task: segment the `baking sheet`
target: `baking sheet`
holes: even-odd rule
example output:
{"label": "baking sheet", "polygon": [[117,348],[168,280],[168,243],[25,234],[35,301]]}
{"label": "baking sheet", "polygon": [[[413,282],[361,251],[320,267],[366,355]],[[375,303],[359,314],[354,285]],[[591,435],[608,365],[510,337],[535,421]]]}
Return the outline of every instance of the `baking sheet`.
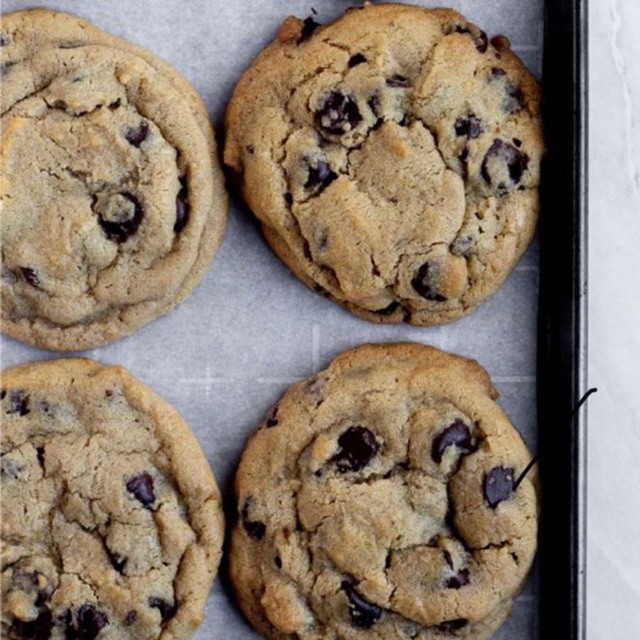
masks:
{"label": "baking sheet", "polygon": [[[176,407],[191,426],[208,456],[225,497],[228,520],[233,518],[233,475],[247,437],[290,384],[324,367],[342,350],[367,342],[417,341],[477,359],[489,372],[501,395],[500,402],[535,453],[536,449],[536,340],[538,261],[537,243],[530,249],[502,289],[472,316],[447,326],[428,328],[374,325],[358,319],[304,287],[270,251],[245,205],[232,199],[228,231],[218,256],[194,294],[173,312],[114,344],[80,354],[108,363],[122,364]],[[235,83],[259,51],[275,37],[279,25],[289,13],[306,18],[314,7],[319,22],[331,20],[356,3],[339,0],[259,0],[236,2],[225,0],[94,0],[88,3],[69,0],[42,0],[41,5],[78,14],[106,30],[141,45],[170,62],[192,82],[203,97],[218,130]],[[535,74],[540,75],[543,28],[543,0],[449,0],[443,4],[457,9],[492,36],[501,33],[510,38],[513,48]],[[236,608],[224,567],[208,602],[205,620],[195,640],[258,639]],[[537,578],[534,574],[516,601],[512,617],[495,636],[495,640],[532,640],[537,637]],[[2,336],[2,367],[65,355],[29,347]],[[2,12],[36,6],[23,0],[2,0]]]}

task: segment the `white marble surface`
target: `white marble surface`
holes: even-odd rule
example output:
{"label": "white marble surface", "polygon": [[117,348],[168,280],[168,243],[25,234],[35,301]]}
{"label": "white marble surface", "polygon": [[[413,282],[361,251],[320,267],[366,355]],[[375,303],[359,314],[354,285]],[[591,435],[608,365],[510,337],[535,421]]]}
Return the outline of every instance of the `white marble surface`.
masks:
{"label": "white marble surface", "polygon": [[588,466],[587,563],[587,640],[635,639],[640,637],[640,442],[640,275],[640,97],[640,2],[636,0],[590,0],[590,128],[589,315],[589,382],[600,390],[589,402]]}

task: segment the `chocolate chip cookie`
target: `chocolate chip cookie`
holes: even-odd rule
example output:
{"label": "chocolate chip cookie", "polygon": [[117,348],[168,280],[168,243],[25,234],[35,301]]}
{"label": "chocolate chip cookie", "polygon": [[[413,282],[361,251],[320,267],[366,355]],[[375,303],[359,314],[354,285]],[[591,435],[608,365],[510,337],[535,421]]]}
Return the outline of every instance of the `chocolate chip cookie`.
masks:
{"label": "chocolate chip cookie", "polygon": [[120,338],[168,311],[190,294],[210,263],[222,239],[226,221],[227,198],[207,111],[191,85],[167,64],[142,49],[106,33],[75,16],[39,9],[14,13],[3,16],[0,53],[3,78],[2,107],[2,326],[6,334],[42,347],[64,350],[91,348]]}
{"label": "chocolate chip cookie", "polygon": [[477,363],[417,344],[366,345],[341,354],[326,370],[290,388],[249,441],[237,473],[238,520],[233,532],[230,558],[231,574],[241,607],[255,628],[267,638],[331,639],[440,640],[459,637],[474,640],[488,639],[506,618],[534,560],[537,531],[537,496],[535,472],[521,476],[532,456],[495,399],[497,394],[487,374]]}
{"label": "chocolate chip cookie", "polygon": [[203,618],[204,607],[220,561],[224,528],[219,491],[209,465],[193,434],[175,410],[121,367],[107,367],[87,359],[71,359],[28,364],[3,372],[1,396],[2,433],[0,466],[1,476],[2,531],[1,536],[2,592],[1,635],[9,640],[118,639],[189,639]]}
{"label": "chocolate chip cookie", "polygon": [[538,215],[538,190],[542,144],[539,83],[511,50],[507,37],[492,38],[454,11],[397,4],[367,4],[326,26],[289,17],[284,23],[275,42],[258,57],[237,86],[226,117],[225,163],[235,172],[244,197],[260,221],[268,242],[299,278],[310,287],[369,321],[423,325],[449,322],[467,314],[499,288],[531,242]]}

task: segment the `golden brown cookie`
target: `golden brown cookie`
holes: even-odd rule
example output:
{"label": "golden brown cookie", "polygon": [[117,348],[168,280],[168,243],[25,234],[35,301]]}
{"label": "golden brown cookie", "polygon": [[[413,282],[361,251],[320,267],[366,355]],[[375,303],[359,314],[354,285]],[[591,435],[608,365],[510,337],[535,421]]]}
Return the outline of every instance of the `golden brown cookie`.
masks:
{"label": "golden brown cookie", "polygon": [[168,311],[189,295],[202,277],[220,244],[226,223],[227,199],[207,112],[192,86],[167,64],[142,49],[103,32],[77,17],[42,9],[14,12],[3,17],[0,56],[3,67],[2,116],[2,326],[5,333],[38,346],[66,351],[99,346],[126,335]]}
{"label": "golden brown cookie", "polygon": [[1,547],[2,637],[9,640],[48,639],[99,640],[113,638],[137,640],[190,638],[202,620],[207,599],[221,558],[224,526],[219,489],[207,461],[192,432],[175,410],[121,367],[108,367],[84,358],[25,364],[3,372],[1,396],[2,433],[0,466],[2,517]]}
{"label": "golden brown cookie", "polygon": [[485,33],[454,11],[397,4],[366,4],[325,27],[291,17],[284,22],[277,40],[259,55],[236,87],[226,118],[225,162],[235,172],[244,197],[260,221],[269,244],[303,282],[367,320],[425,325],[449,322],[469,313],[500,287],[531,241],[536,227],[542,141],[539,85],[501,36],[489,41]]}
{"label": "golden brown cookie", "polygon": [[325,370],[291,387],[250,439],[237,472],[238,521],[233,531],[230,558],[231,574],[240,605],[255,628],[268,639],[343,640],[443,640],[451,638],[486,640],[504,621],[529,572],[535,554],[538,511],[535,472],[519,478],[532,457],[521,437],[494,399],[498,396],[486,372],[476,363],[418,344],[366,345],[343,353]]}

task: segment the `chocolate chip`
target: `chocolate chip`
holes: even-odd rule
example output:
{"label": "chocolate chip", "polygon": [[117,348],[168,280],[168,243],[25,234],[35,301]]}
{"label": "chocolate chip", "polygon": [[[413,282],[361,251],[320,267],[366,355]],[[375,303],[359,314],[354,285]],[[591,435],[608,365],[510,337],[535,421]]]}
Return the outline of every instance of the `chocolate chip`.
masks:
{"label": "chocolate chip", "polygon": [[446,579],[445,584],[446,588],[453,589],[458,589],[470,583],[469,573],[469,569],[462,569],[456,574]]}
{"label": "chocolate chip", "polygon": [[497,77],[502,77],[506,75],[506,71],[502,68],[496,67],[492,67],[491,72],[492,76]]}
{"label": "chocolate chip", "polygon": [[32,268],[28,267],[21,267],[20,269],[23,277],[28,284],[37,289],[41,289],[40,285],[41,283],[36,271]]}
{"label": "chocolate chip", "polygon": [[489,40],[485,32],[476,27],[472,28],[469,24],[465,25],[457,25],[453,31],[456,33],[469,34],[476,44],[476,48],[480,53],[484,53],[488,50]]}
{"label": "chocolate chip", "polygon": [[187,224],[189,216],[190,206],[188,202],[188,192],[186,182],[184,178],[180,178],[181,188],[176,197],[176,218],[174,226],[174,232],[177,233],[181,232]]}
{"label": "chocolate chip", "polygon": [[316,114],[317,121],[320,127],[329,133],[338,135],[346,133],[354,129],[362,119],[356,100],[339,90],[334,90],[327,94],[324,98]]}
{"label": "chocolate chip", "polygon": [[126,131],[125,136],[126,140],[132,145],[139,148],[143,141],[147,138],[149,131],[149,123],[143,120],[136,128],[130,128]]}
{"label": "chocolate chip", "polygon": [[30,413],[29,404],[29,397],[25,391],[21,390],[12,391],[9,397],[9,405],[5,412],[8,414],[19,414],[20,416],[24,416]]}
{"label": "chocolate chip", "polygon": [[515,82],[509,81],[505,84],[505,88],[508,98],[504,101],[502,106],[504,111],[510,114],[516,113],[520,109],[524,108],[525,104],[525,99],[524,94],[519,86]]}
{"label": "chocolate chip", "polygon": [[491,508],[495,509],[500,503],[509,499],[513,493],[514,473],[514,468],[496,467],[485,474],[483,484],[483,490],[484,496]]}
{"label": "chocolate chip", "polygon": [[522,142],[521,140],[517,138],[513,138],[512,141],[514,145],[518,148],[519,148],[522,146]]}
{"label": "chocolate chip", "polygon": [[121,556],[121,555],[110,550],[105,543],[105,550],[109,559],[111,564],[118,573],[122,574],[125,567],[129,558]]}
{"label": "chocolate chip", "polygon": [[412,286],[419,295],[428,300],[441,302],[447,299],[443,296],[435,291],[435,287],[430,274],[430,266],[429,262],[425,262],[418,270],[415,277],[411,281]]}
{"label": "chocolate chip", "polygon": [[396,311],[400,306],[399,302],[393,300],[388,306],[381,309],[375,310],[375,313],[381,315],[386,316],[390,315]]}
{"label": "chocolate chip", "polygon": [[378,95],[374,94],[369,98],[368,103],[369,106],[374,115],[377,116],[379,115],[380,103],[380,99]]}
{"label": "chocolate chip", "polygon": [[[528,155],[520,151],[514,146],[500,139],[496,139],[487,152],[483,160],[481,168],[481,174],[484,180],[489,184],[493,184],[496,179],[495,174],[499,167],[494,164],[502,165],[506,164],[509,176],[513,183],[517,183],[521,180],[523,173],[527,170],[529,162]],[[505,188],[504,182],[499,182],[498,187]]]}
{"label": "chocolate chip", "polygon": [[14,480],[18,479],[20,475],[24,469],[24,465],[21,464],[5,455],[0,458],[0,475],[4,478]]}
{"label": "chocolate chip", "polygon": [[159,610],[162,621],[165,622],[172,618],[175,614],[177,609],[175,604],[170,604],[165,600],[161,598],[157,597],[151,597],[148,602],[150,607],[155,608]]}
{"label": "chocolate chip", "polygon": [[143,209],[138,199],[130,193],[126,192],[121,192],[116,197],[111,199],[108,207],[99,217],[99,222],[101,226],[106,233],[108,238],[120,243],[125,241],[130,237],[136,233],[143,219]]}
{"label": "chocolate chip", "polygon": [[246,146],[246,150],[250,155],[254,155],[255,151],[255,149],[254,145],[248,145]]}
{"label": "chocolate chip", "polygon": [[282,568],[282,561],[280,557],[281,556],[276,556],[274,560],[274,562],[277,568],[280,569]]}
{"label": "chocolate chip", "polygon": [[49,640],[53,628],[52,615],[50,611],[46,610],[38,615],[36,619],[28,621],[23,621],[15,618],[12,623],[11,630],[22,640]]}
{"label": "chocolate chip", "polygon": [[46,469],[45,464],[45,450],[43,446],[41,446],[36,448],[36,451],[38,462],[43,471],[47,470]]}
{"label": "chocolate chip", "polygon": [[366,57],[362,54],[358,53],[350,57],[348,64],[349,68],[352,68],[367,61]]}
{"label": "chocolate chip", "polygon": [[129,626],[133,624],[137,619],[138,616],[136,611],[134,610],[130,610],[126,615],[124,621],[125,625]]}
{"label": "chocolate chip", "polygon": [[70,637],[79,640],[93,640],[97,637],[101,630],[110,623],[106,615],[91,604],[85,604],[80,607],[77,613],[77,621],[74,629],[75,634]]}
{"label": "chocolate chip", "polygon": [[442,460],[445,450],[451,446],[456,446],[463,456],[475,451],[470,431],[466,424],[461,419],[457,419],[438,434],[433,441],[431,454],[434,461],[439,464]]}
{"label": "chocolate chip", "polygon": [[353,624],[358,627],[364,629],[369,629],[381,619],[383,611],[382,608],[364,599],[349,582],[344,581],[341,586],[347,597],[350,617]]}
{"label": "chocolate chip", "polygon": [[0,400],[4,400],[5,396],[6,398],[6,393],[7,393],[5,389],[2,389],[0,392]]}
{"label": "chocolate chip", "polygon": [[146,472],[134,477],[127,482],[126,485],[127,490],[134,495],[134,497],[146,507],[148,508],[155,502],[154,481],[152,477],[149,473]]}
{"label": "chocolate chip", "polygon": [[267,419],[266,423],[266,427],[268,428],[272,428],[278,425],[279,422],[277,418],[277,415],[279,407],[277,404],[272,411],[272,412],[269,418]]}
{"label": "chocolate chip", "polygon": [[308,16],[303,22],[303,24],[300,37],[298,38],[297,43],[300,44],[308,40],[312,35],[321,25],[312,18]]}
{"label": "chocolate chip", "polygon": [[260,541],[264,536],[266,532],[266,525],[262,522],[249,519],[249,508],[250,500],[247,500],[244,504],[241,513],[243,526],[247,533],[253,538]]}
{"label": "chocolate chip", "polygon": [[406,77],[396,74],[386,80],[386,85],[392,88],[403,88],[408,86],[409,82]]}
{"label": "chocolate chip", "polygon": [[287,206],[290,207],[292,206],[293,202],[293,197],[291,193],[290,192],[286,192],[284,195],[284,199]]}
{"label": "chocolate chip", "polygon": [[[445,559],[445,561],[452,570],[453,568],[453,562],[451,554],[446,549],[442,551]],[[429,546],[437,546],[437,542],[438,538],[436,536],[435,541],[436,541],[434,545],[430,544],[432,543],[430,541]]]}
{"label": "chocolate chip", "polygon": [[436,626],[438,630],[445,633],[454,632],[461,629],[465,627],[469,624],[468,620],[460,618],[461,619],[455,619],[443,622]]}
{"label": "chocolate chip", "polygon": [[[50,595],[47,591],[43,590],[39,590],[36,598],[34,603],[36,607],[42,607],[49,599]],[[34,576],[36,576],[36,580],[38,580],[39,573],[34,571]],[[34,583],[39,585],[39,581]]]}
{"label": "chocolate chip", "polygon": [[330,460],[336,463],[338,471],[342,473],[353,471],[359,471],[369,464],[372,459],[376,456],[380,449],[380,445],[376,439],[375,435],[367,428],[360,426],[352,426],[340,435],[337,442],[339,447],[338,453]]}
{"label": "chocolate chip", "polygon": [[323,190],[337,178],[337,174],[333,171],[332,172],[330,165],[325,160],[319,159],[314,162],[315,166],[310,165],[308,171],[308,179],[304,186],[308,190],[312,190],[319,192]]}
{"label": "chocolate chip", "polygon": [[457,136],[465,136],[469,139],[477,139],[484,131],[480,120],[474,115],[472,114],[465,118],[460,118],[455,122],[454,127]]}

